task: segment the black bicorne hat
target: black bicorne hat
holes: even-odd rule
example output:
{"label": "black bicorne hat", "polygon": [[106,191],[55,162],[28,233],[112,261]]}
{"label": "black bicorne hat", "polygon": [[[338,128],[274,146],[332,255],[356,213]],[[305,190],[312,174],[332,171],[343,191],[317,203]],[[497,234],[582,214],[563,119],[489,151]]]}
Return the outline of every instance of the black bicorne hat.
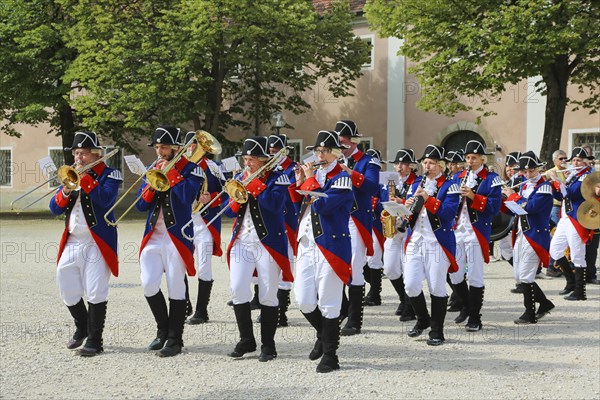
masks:
{"label": "black bicorne hat", "polygon": [[469,154],[487,155],[491,155],[494,153],[486,153],[485,148],[485,143],[478,140],[472,140],[468,141],[463,152],[465,156]]}
{"label": "black bicorne hat", "polygon": [[[187,144],[190,140],[195,139],[196,135],[196,132],[194,131],[190,131],[186,133],[185,138],[183,144]],[[195,143],[198,141],[194,140],[193,143]]]}
{"label": "black bicorne hat", "polygon": [[243,156],[250,155],[248,156],[267,157],[271,157],[267,149],[268,138],[263,136],[255,136],[245,139],[243,145],[242,150],[235,155],[238,156]]}
{"label": "black bicorne hat", "polygon": [[268,137],[268,148],[275,148],[282,149],[285,147],[292,148],[292,146],[288,146],[287,143],[287,136],[284,134],[273,134]]}
{"label": "black bicorne hat", "polygon": [[73,150],[78,148],[97,149],[102,149],[97,136],[95,132],[89,131],[77,131],[74,136],[74,138],[72,146],[68,148],[65,148],[65,150]]}
{"label": "black bicorne hat", "polygon": [[157,144],[173,145],[177,146],[181,145],[180,138],[181,130],[173,126],[160,126],[154,131],[152,138],[152,142],[147,146],[151,147]]}
{"label": "black bicorne hat", "polygon": [[517,151],[518,152],[512,152],[508,153],[505,159],[505,166],[511,166],[517,164],[519,164],[519,158],[521,157],[521,153]]}
{"label": "black bicorne hat", "polygon": [[348,120],[341,120],[336,122],[335,130],[339,136],[344,136],[352,138],[355,137],[359,137],[363,136],[358,133],[356,124],[352,121]]}
{"label": "black bicorne hat", "polygon": [[318,132],[316,142],[314,146],[306,146],[306,150],[312,150],[317,147],[322,147],[342,149],[349,148],[349,146],[340,144],[338,135],[336,131],[330,131],[322,130]]}
{"label": "black bicorne hat", "polygon": [[390,160],[387,162],[394,163],[416,163],[414,152],[412,149],[410,149],[405,148],[397,151],[396,155],[394,160]]}
{"label": "black bicorne hat", "polygon": [[466,161],[465,160],[464,155],[462,150],[450,150],[449,152],[448,150],[445,159],[448,162],[457,163]]}
{"label": "black bicorne hat", "polygon": [[381,158],[381,152],[378,150],[374,149],[370,149],[366,151],[366,154],[376,159],[381,163],[386,163],[386,161],[383,161]]}
{"label": "black bicorne hat", "polygon": [[571,157],[566,161],[571,161],[572,159],[576,157],[589,160],[593,160],[594,159],[593,155],[589,154],[583,147],[576,147],[572,150]]}
{"label": "black bicorne hat", "polygon": [[528,151],[520,155],[519,162],[519,167],[512,168],[515,170],[523,170],[542,167],[547,164],[544,162],[540,162],[539,158],[535,154],[533,151]]}
{"label": "black bicorne hat", "polygon": [[434,145],[428,145],[425,150],[423,155],[418,161],[420,162],[425,159],[427,158],[437,160],[444,160],[445,151],[443,147],[438,146]]}

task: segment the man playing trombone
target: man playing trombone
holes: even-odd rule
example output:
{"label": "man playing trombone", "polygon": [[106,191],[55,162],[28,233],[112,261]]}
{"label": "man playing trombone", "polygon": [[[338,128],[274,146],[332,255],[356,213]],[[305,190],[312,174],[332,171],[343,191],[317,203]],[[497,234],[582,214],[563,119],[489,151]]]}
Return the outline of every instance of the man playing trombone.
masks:
{"label": "man playing trombone", "polygon": [[[105,214],[115,202],[122,178],[119,171],[108,167],[101,160],[101,149],[96,133],[87,131],[75,132],[73,146],[65,150],[71,150],[78,168],[79,183],[72,183],[73,189],[68,189],[69,183],[64,181],[50,202],[50,209],[53,215],[66,214],[66,225],[59,245],[57,274],[56,279],[62,300],[67,306],[75,322],[76,331],[67,344],[67,349],[75,349],[81,346],[87,337],[84,347],[78,352],[82,356],[94,356],[103,351],[103,340],[102,336],[105,322],[110,275],[118,276],[117,231],[115,227],[109,225],[99,215]],[[82,175],[79,170],[93,164],[97,164]],[[87,297],[87,309],[83,298],[85,293]],[[109,218],[114,220],[114,216],[110,213]]]}
{"label": "man playing trombone", "polygon": [[[181,227],[191,219],[191,208],[205,177],[201,168],[196,164],[187,160],[179,150],[180,129],[170,126],[162,126],[155,130],[150,146],[154,147],[158,158],[151,168],[159,171],[168,179],[167,188],[156,188],[146,177],[138,192],[139,200],[135,206],[140,212],[148,211],[148,217],[140,252],[141,281],[145,296],[157,324],[157,336],[149,346],[149,350],[161,350],[157,354],[162,357],[174,356],[180,353],[183,346],[182,337],[186,315],[186,273],[191,276],[195,275],[193,252],[194,248],[193,242],[183,238]],[[166,276],[169,300],[169,310],[160,288],[163,271]],[[192,236],[193,226],[189,225],[187,235]]]}

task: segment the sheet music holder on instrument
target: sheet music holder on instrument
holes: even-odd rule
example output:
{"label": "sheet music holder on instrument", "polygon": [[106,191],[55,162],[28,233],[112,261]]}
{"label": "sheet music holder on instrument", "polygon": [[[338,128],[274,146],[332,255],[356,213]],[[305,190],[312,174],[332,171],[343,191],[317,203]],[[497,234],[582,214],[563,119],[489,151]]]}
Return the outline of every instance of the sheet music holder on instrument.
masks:
{"label": "sheet music holder on instrument", "polygon": [[503,204],[505,204],[507,208],[515,214],[518,215],[527,215],[528,213],[517,203],[513,201],[507,201]]}
{"label": "sheet music holder on instrument", "polygon": [[385,210],[389,212],[392,216],[397,217],[403,217],[408,216],[412,214],[410,210],[403,204],[397,203],[393,201],[389,201],[385,202],[382,202],[381,204]]}

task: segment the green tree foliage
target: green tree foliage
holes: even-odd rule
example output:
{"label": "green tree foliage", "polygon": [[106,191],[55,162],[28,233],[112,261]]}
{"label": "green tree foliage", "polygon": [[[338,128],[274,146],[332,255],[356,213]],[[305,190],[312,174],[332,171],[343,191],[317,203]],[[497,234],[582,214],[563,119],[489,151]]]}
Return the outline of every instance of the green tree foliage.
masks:
{"label": "green tree foliage", "polygon": [[[404,38],[404,43],[400,52],[418,63],[412,70],[420,80],[422,96],[417,105],[425,111],[433,110],[446,115],[453,115],[462,110],[468,110],[472,107],[464,102],[465,98],[479,98],[484,106],[478,109],[484,116],[489,114],[485,106],[498,99],[505,90],[506,84],[515,84],[529,77],[541,76],[542,82],[535,90],[547,96],[544,135],[541,158],[550,160],[552,151],[559,148],[565,109],[569,102],[597,113],[600,101],[600,3],[592,0],[468,0],[464,1],[444,0],[427,1],[421,0],[370,0],[366,8],[368,21],[383,35]],[[580,92],[592,93],[582,101],[569,100],[566,88],[570,84],[576,85]]]}
{"label": "green tree foliage", "polygon": [[116,141],[123,141],[123,132],[146,132],[161,122],[176,124],[193,121],[195,129],[203,128],[216,135],[233,124],[258,134],[259,125],[268,121],[272,111],[283,109],[299,114],[310,109],[301,94],[323,78],[335,96],[347,96],[368,56],[367,46],[352,34],[350,14],[347,1],[339,2],[325,15],[317,15],[310,0],[133,0],[124,3],[111,0],[60,0],[75,22],[66,31],[67,43],[78,51],[78,56],[65,74],[65,81],[76,83],[84,95],[74,98],[74,106],[86,125],[111,133]]}
{"label": "green tree foliage", "polygon": [[[64,73],[76,57],[76,52],[66,47],[61,32],[68,23],[68,19],[61,8],[54,1],[46,0],[21,1],[17,0],[3,0],[0,5],[0,129],[9,135],[20,136],[14,125],[19,123],[32,124],[49,123],[52,132],[62,135],[64,147],[70,146],[77,123],[76,117],[69,104],[70,83],[63,80]],[[72,159],[70,154],[66,154],[67,160]]]}

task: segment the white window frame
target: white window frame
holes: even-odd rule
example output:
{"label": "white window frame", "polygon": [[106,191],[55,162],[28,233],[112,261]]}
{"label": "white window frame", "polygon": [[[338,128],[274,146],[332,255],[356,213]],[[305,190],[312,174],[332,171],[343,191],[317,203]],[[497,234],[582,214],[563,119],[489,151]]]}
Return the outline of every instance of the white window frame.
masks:
{"label": "white window frame", "polygon": [[[361,142],[369,142],[369,148],[371,149],[375,148],[373,146],[373,137],[361,137],[359,138]],[[369,149],[363,149],[364,153],[365,152]]]}
{"label": "white window frame", "polygon": [[367,35],[362,35],[358,36],[361,40],[365,41],[369,41],[371,45],[370,52],[370,63],[367,64],[363,64],[361,68],[363,70],[373,70],[375,66],[375,57],[374,59],[375,53],[375,34],[365,34]]}
{"label": "white window frame", "polygon": [[10,155],[10,169],[8,177],[9,177],[9,184],[5,185],[0,185],[0,188],[5,189],[12,189],[14,185],[14,179],[13,175],[14,175],[13,167],[14,161],[13,162],[14,156],[14,151],[12,147],[0,147],[0,150],[8,150]]}
{"label": "white window frame", "polygon": [[[287,141],[288,145],[297,144],[299,144],[299,152],[298,157],[300,161],[301,161],[304,155],[303,146],[303,139],[288,139]],[[293,160],[296,161],[298,160]]]}
{"label": "white window frame", "polygon": [[596,134],[600,135],[600,126],[595,128],[572,129],[568,129],[568,150],[567,155],[568,153],[569,157],[572,152],[574,145],[574,141],[575,137],[579,134],[592,134],[596,133]]}
{"label": "white window frame", "polygon": [[[57,146],[49,146],[48,149],[48,155],[51,159],[51,150],[59,150],[62,152],[64,151],[63,147]],[[52,181],[49,181],[47,185],[48,189],[55,189],[59,187],[59,185],[56,186],[52,185]],[[61,165],[56,165],[57,169],[54,173],[55,176],[57,172]]]}

